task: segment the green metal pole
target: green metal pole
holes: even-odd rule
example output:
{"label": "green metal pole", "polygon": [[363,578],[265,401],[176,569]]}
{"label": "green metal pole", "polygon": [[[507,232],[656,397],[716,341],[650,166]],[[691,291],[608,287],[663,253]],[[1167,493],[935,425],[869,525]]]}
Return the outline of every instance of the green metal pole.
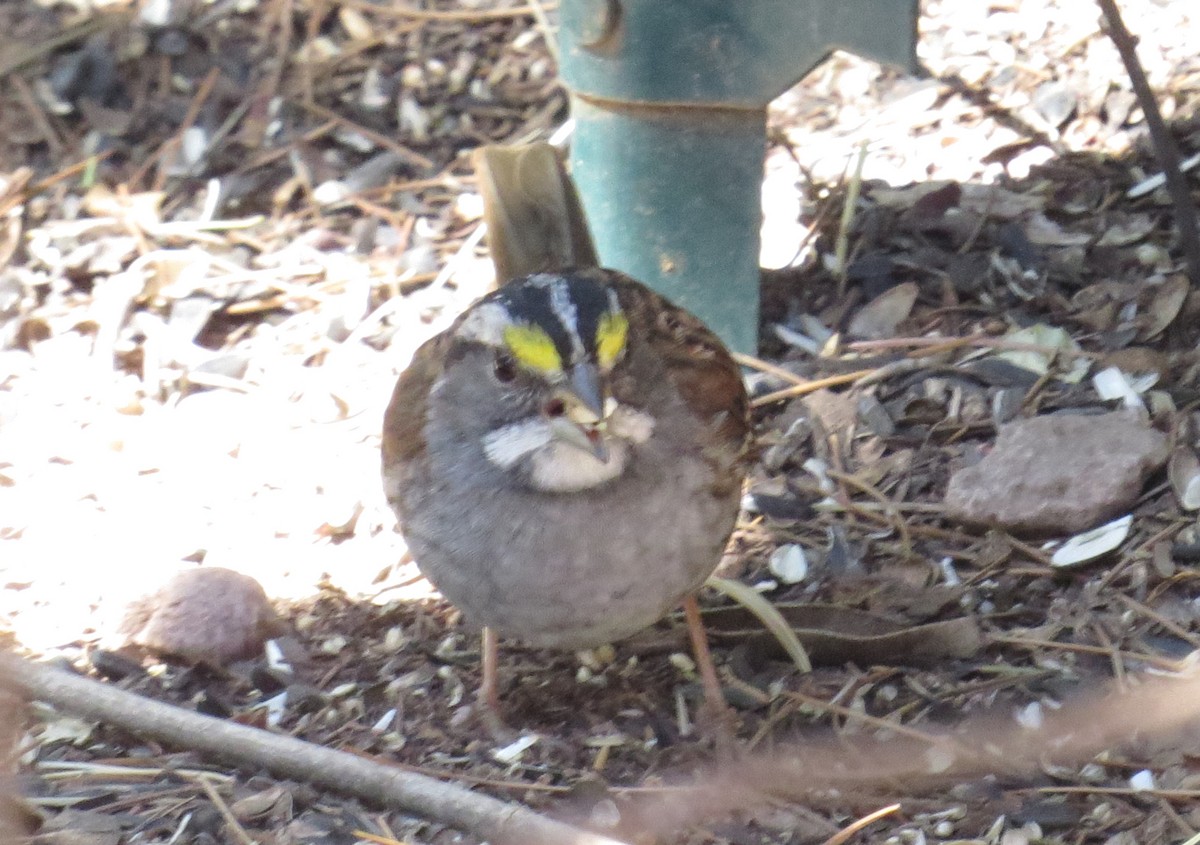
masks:
{"label": "green metal pole", "polygon": [[571,103],[576,126],[572,149],[572,175],[578,185],[602,262],[637,278],[702,318],[732,349],[748,352],[755,351],[758,315],[760,196],[765,147],[765,114],[759,109],[662,108],[595,102],[576,96]]}
{"label": "green metal pole", "polygon": [[572,168],[602,263],[631,274],[700,316],[736,351],[755,351],[758,314],[760,202],[767,104],[838,46],[884,62],[915,68],[917,0],[562,0],[559,39],[563,78],[570,88],[576,128],[572,146]]}

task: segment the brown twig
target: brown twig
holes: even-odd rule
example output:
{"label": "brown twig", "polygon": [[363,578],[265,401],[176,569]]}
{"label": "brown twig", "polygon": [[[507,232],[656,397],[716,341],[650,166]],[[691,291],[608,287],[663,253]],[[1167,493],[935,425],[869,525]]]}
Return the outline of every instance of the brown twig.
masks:
{"label": "brown twig", "polygon": [[68,712],[242,764],[258,765],[282,776],[296,778],[368,800],[394,806],[492,841],[533,845],[623,845],[615,839],[586,832],[542,816],[520,805],[509,803],[353,755],[164,704],[106,684],[32,662],[7,657],[0,660],[0,674],[17,690]]}
{"label": "brown twig", "polygon": [[775,391],[752,400],[751,405],[756,408],[786,399],[793,398],[815,392],[823,388],[832,387],[855,382],[875,373],[878,369],[863,369],[811,381]]}
{"label": "brown twig", "polygon": [[1187,181],[1180,169],[1178,148],[1167,127],[1137,55],[1137,40],[1126,27],[1115,0],[1097,0],[1106,21],[1108,34],[1121,57],[1127,71],[1139,104],[1143,110],[1157,159],[1166,179],[1166,186],[1175,210],[1176,222],[1182,247],[1188,268],[1188,275],[1193,286],[1200,286],[1200,231],[1197,226],[1196,212]]}
{"label": "brown twig", "polygon": [[744,353],[730,352],[735,362],[742,366],[748,367],[773,376],[794,385],[807,385],[809,380],[794,373],[778,365]]}
{"label": "brown twig", "polygon": [[1193,801],[1200,798],[1200,790],[1192,789],[1147,789],[1132,787],[1070,786],[1051,786],[1014,790],[1018,792],[1035,792],[1039,794],[1054,795],[1068,795],[1072,794],[1087,795],[1106,795],[1136,797],[1160,797],[1168,799],[1187,801]]}
{"label": "brown twig", "polygon": [[[1042,707],[1042,724],[1034,729],[1015,722],[1006,710],[959,719],[952,729],[928,733],[903,733],[895,723],[881,725],[887,735],[876,739],[841,736],[831,738],[807,737],[802,744],[780,746],[775,753],[726,762],[692,780],[693,789],[651,796],[636,811],[647,822],[644,836],[676,830],[680,825],[750,807],[765,795],[786,799],[834,789],[843,795],[900,782],[911,788],[937,789],[988,773],[1003,773],[1011,777],[1039,775],[1048,758],[1063,766],[1083,764],[1101,751],[1132,741],[1136,737],[1176,737],[1195,726],[1200,678],[1189,676],[1169,679],[1144,676],[1127,693],[1119,694],[1111,684],[1095,687],[1055,708]],[[1152,794],[1194,800],[1198,790],[1160,790]],[[1090,787],[1051,787],[1054,791],[1074,789],[1085,793]],[[1096,793],[1111,791],[1099,786]]]}
{"label": "brown twig", "polygon": [[299,105],[321,118],[334,121],[362,135],[380,146],[392,151],[401,159],[411,165],[424,169],[431,169],[435,166],[432,160],[398,143],[393,139],[384,134],[373,131],[341,115],[334,111],[316,103],[303,103]]}
{"label": "brown twig", "polygon": [[232,834],[234,839],[241,845],[258,845],[241,824],[228,805],[207,778],[200,776],[195,779],[224,820],[228,829]]}
{"label": "brown twig", "polygon": [[[1104,656],[1111,656],[1113,652],[1110,648],[1082,643],[1059,642],[1031,637],[992,634],[987,637],[989,644],[1000,644],[1016,646],[1029,649],[1048,649]],[[1183,668],[1180,660],[1156,655],[1119,650],[1119,654],[1123,659],[1139,661],[1168,672],[1179,671]]]}
{"label": "brown twig", "polygon": [[292,140],[280,146],[260,153],[234,170],[233,174],[243,174],[257,169],[287,156],[302,143],[310,143],[333,131],[340,124],[340,120],[330,118],[320,125]]}
{"label": "brown twig", "polygon": [[[168,157],[183,148],[183,139],[194,124],[205,102],[211,93],[220,75],[220,69],[213,66],[198,86],[181,123],[173,134],[149,161],[157,160],[157,172],[151,191],[162,191],[166,183],[169,167]],[[138,184],[145,171],[139,168],[139,178],[132,184]]]}
{"label": "brown twig", "polygon": [[303,51],[304,61],[300,62],[301,88],[301,94],[303,102],[310,103],[315,102],[314,83],[313,73],[315,64],[313,60],[314,54],[314,44],[320,32],[322,22],[325,18],[326,6],[326,0],[317,0],[314,8],[310,9],[305,29],[305,41]]}
{"label": "brown twig", "polygon": [[274,52],[275,60],[269,72],[266,91],[266,99],[269,103],[277,96],[286,69],[291,48],[291,43],[293,31],[293,5],[292,0],[277,0],[279,28],[277,35],[277,46]]}
{"label": "brown twig", "polygon": [[930,746],[945,742],[944,736],[923,731],[898,722],[871,715],[856,709],[797,691],[785,691],[781,694],[788,699],[833,715],[840,716],[848,722],[858,725],[868,725],[878,730],[896,734]]}
{"label": "brown twig", "polygon": [[853,341],[845,344],[845,350],[860,352],[878,352],[892,350],[913,349],[916,355],[927,356],[964,347],[1004,351],[1026,351],[1075,358],[1096,358],[1100,354],[1079,350],[1072,350],[1054,346],[1009,340],[1003,337],[996,337],[980,334],[958,337],[899,337],[877,340]]}
{"label": "brown twig", "polygon": [[1115,593],[1116,597],[1132,610],[1159,625],[1172,634],[1185,641],[1195,649],[1200,649],[1200,637],[1194,635],[1181,626],[1152,608],[1123,593]]}

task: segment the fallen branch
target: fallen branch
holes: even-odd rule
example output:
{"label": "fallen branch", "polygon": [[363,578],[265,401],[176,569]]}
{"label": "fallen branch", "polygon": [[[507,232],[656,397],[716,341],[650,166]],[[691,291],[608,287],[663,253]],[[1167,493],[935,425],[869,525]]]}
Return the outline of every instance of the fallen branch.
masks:
{"label": "fallen branch", "polygon": [[[850,796],[903,783],[914,789],[931,791],[989,774],[1003,773],[1012,778],[1030,778],[1051,759],[1060,767],[1081,765],[1101,753],[1131,743],[1167,743],[1174,749],[1189,743],[1200,716],[1200,652],[1174,664],[1178,672],[1130,675],[1123,684],[1098,684],[1054,706],[1038,705],[1035,716],[1017,720],[1005,709],[964,718],[949,726],[918,731],[903,725],[889,726],[890,738],[810,737],[801,743],[780,746],[774,753],[720,761],[705,772],[687,774],[685,783],[649,790],[623,807],[622,814],[641,841],[668,836],[698,822],[726,817],[771,800],[803,800],[817,794]],[[3,658],[0,671],[11,688],[70,712],[241,764],[248,764],[440,822],[498,843],[529,845],[623,845],[618,841],[545,818],[526,808],[338,751],[183,710],[93,680],[23,660]],[[1145,796],[1194,802],[1200,790],[1143,790]],[[879,728],[877,720],[843,709],[843,716]],[[1104,787],[1079,787],[1102,794]]]}
{"label": "fallen branch", "polygon": [[134,733],[153,737],[179,747],[203,752],[231,763],[259,766],[280,776],[297,779],[383,805],[390,806],[497,843],[520,843],[524,845],[623,845],[618,841],[545,818],[526,807],[471,792],[458,786],[292,738],[187,711],[91,679],[24,660],[4,656],[0,661],[0,672],[17,691],[71,713],[110,724]]}

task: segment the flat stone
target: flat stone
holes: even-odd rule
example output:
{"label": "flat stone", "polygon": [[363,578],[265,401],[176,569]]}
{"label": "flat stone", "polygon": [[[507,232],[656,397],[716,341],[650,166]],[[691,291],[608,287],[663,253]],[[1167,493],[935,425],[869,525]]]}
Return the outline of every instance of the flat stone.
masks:
{"label": "flat stone", "polygon": [[218,567],[199,567],[186,570],[173,577],[157,592],[131,602],[120,626],[128,644],[142,647],[161,655],[220,666],[238,659],[250,658],[260,653],[266,639],[281,633],[282,626],[260,584],[253,578],[231,570]]}
{"label": "flat stone", "polygon": [[1090,529],[1128,511],[1136,501],[1148,476],[1167,460],[1167,437],[1147,425],[1136,412],[1122,411],[1096,415],[1049,415],[1015,421],[1001,427],[993,450],[976,465],[959,470],[950,480],[944,501],[948,518],[971,525],[1000,528],[1018,535],[1034,536],[1069,535]]}

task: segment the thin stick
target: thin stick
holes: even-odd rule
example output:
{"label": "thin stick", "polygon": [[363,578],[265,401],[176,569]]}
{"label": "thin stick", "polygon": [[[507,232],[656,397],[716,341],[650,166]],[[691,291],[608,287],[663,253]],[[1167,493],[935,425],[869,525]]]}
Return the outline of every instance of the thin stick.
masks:
{"label": "thin stick", "polygon": [[[1067,643],[1027,637],[998,635],[988,635],[988,644],[1004,644],[1033,649],[1040,648],[1106,656],[1112,656],[1113,650],[1100,646],[1081,643]],[[1121,650],[1117,652],[1124,658],[1143,662],[1167,672],[1178,672],[1183,668],[1182,661],[1156,655]]]}
{"label": "thin stick", "polygon": [[[220,69],[213,66],[198,86],[181,123],[172,136],[162,146],[154,157],[157,159],[158,169],[152,190],[162,191],[167,179],[168,171],[168,154],[182,149],[184,137],[193,126],[203,105],[210,95],[220,75]],[[131,180],[135,185],[139,180]],[[190,165],[189,172],[193,169]]]}
{"label": "thin stick", "polygon": [[785,388],[756,398],[750,404],[756,408],[782,400],[808,394],[823,388],[837,386],[853,382],[876,373],[878,369],[869,369],[859,370],[815,380]]}
{"label": "thin stick", "polygon": [[1192,634],[1184,628],[1150,607],[1122,593],[1115,593],[1116,597],[1137,613],[1151,620],[1191,645],[1195,649],[1200,649],[1200,638]]}
{"label": "thin stick", "polygon": [[1065,349],[1060,347],[1009,340],[1005,338],[977,334],[963,337],[902,337],[863,341],[853,341],[845,344],[845,350],[862,352],[876,352],[895,349],[919,349],[922,356],[929,355],[962,347],[967,347],[1006,351],[1027,351],[1073,358],[1099,358],[1099,353]]}
{"label": "thin stick", "polygon": [[14,688],[65,711],[237,763],[262,767],[284,777],[295,778],[367,800],[402,809],[491,841],[535,845],[623,845],[618,840],[585,832],[542,816],[521,805],[505,802],[361,757],[164,704],[103,683],[24,660],[4,657],[0,662],[0,672]]}
{"label": "thin stick", "polygon": [[1158,797],[1169,799],[1193,801],[1200,797],[1200,790],[1194,789],[1146,789],[1131,787],[1071,786],[1051,786],[1013,790],[1020,792],[1034,792],[1041,794],[1113,795],[1135,797],[1139,796]]}
{"label": "thin stick", "polygon": [[867,155],[867,145],[864,141],[860,147],[855,167],[846,194],[835,245],[835,252],[838,276],[838,295],[839,299],[844,295],[848,279],[847,272],[847,261],[849,253],[849,230],[854,218],[855,207],[860,194],[863,169]]}
{"label": "thin stick", "polygon": [[247,832],[211,783],[204,776],[195,779],[209,799],[216,807],[228,827],[233,833],[236,840],[243,845],[259,845]]}
{"label": "thin stick", "polygon": [[797,691],[785,691],[781,694],[789,700],[805,704],[834,715],[840,716],[848,721],[869,725],[875,728],[911,738],[920,742],[933,746],[945,741],[945,737],[921,731],[901,723],[870,715],[855,709]]}
{"label": "thin stick", "polygon": [[540,34],[549,54],[556,64],[561,64],[558,46],[554,31],[542,0],[530,0],[529,5]]}
{"label": "thin stick", "polygon": [[782,367],[747,354],[736,352],[730,352],[735,362],[742,366],[748,367],[773,376],[794,385],[805,385],[810,381]]}
{"label": "thin stick", "polygon": [[398,143],[388,136],[374,131],[358,124],[334,111],[314,102],[300,102],[299,105],[318,116],[328,120],[334,121],[362,135],[378,145],[392,151],[400,158],[409,164],[424,169],[432,169],[434,165],[432,160]]}
{"label": "thin stick", "polygon": [[1137,56],[1137,41],[1125,25],[1115,0],[1096,0],[1107,22],[1107,32],[1123,61],[1138,101],[1143,110],[1156,156],[1165,176],[1167,189],[1173,204],[1181,244],[1188,268],[1188,275],[1194,287],[1200,287],[1200,231],[1197,226],[1196,211],[1187,181],[1180,169],[1178,148],[1165,123],[1153,92]]}
{"label": "thin stick", "polygon": [[96,162],[102,160],[110,155],[112,151],[110,150],[90,157],[66,167],[54,174],[32,184],[16,184],[10,183],[8,193],[0,197],[0,216],[4,216],[14,207],[21,204],[31,197],[36,196],[59,182],[72,177],[85,170]]}

